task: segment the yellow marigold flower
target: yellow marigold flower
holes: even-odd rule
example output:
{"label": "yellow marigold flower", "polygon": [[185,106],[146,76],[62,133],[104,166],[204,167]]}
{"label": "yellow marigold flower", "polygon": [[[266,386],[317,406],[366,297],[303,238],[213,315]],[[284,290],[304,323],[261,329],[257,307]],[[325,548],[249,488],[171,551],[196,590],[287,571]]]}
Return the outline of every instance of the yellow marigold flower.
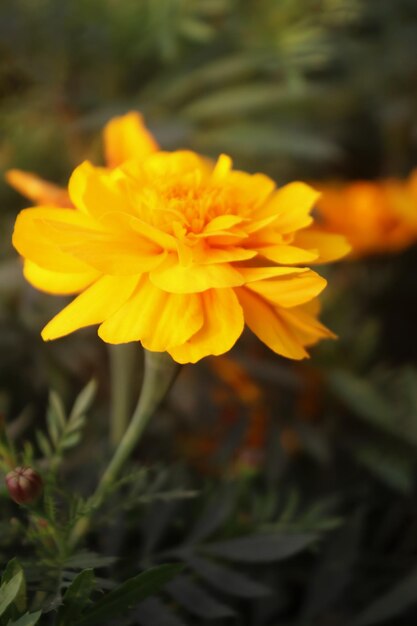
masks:
{"label": "yellow marigold flower", "polygon": [[347,184],[321,187],[322,194],[318,202],[318,211],[324,230],[345,235],[352,247],[352,255],[356,257],[402,250],[417,241],[417,169],[407,179],[403,181],[392,179],[377,181],[358,181]]}
{"label": "yellow marigold flower", "polygon": [[[133,159],[111,169],[94,167],[88,161],[76,168],[69,182],[69,194],[74,210],[43,206],[22,211],[16,221],[13,244],[26,261],[25,275],[33,285],[50,293],[82,293],[44,327],[42,335],[45,340],[58,338],[85,326],[100,324],[98,334],[105,342],[116,344],[139,340],[149,351],[168,352],[178,363],[195,362],[204,357],[226,353],[241,335],[245,324],[274,351],[289,358],[300,359],[308,356],[305,347],[333,334],[317,320],[316,298],[327,283],[322,277],[304,265],[344,255],[347,250],[344,238],[312,229],[311,211],[319,194],[301,181],[277,189],[271,179],[261,174],[252,175],[232,169],[231,159],[223,154],[215,164],[190,151],[162,152],[144,128]],[[125,138],[108,162],[113,165],[135,146]],[[106,137],[111,137],[120,121],[113,122]]]}

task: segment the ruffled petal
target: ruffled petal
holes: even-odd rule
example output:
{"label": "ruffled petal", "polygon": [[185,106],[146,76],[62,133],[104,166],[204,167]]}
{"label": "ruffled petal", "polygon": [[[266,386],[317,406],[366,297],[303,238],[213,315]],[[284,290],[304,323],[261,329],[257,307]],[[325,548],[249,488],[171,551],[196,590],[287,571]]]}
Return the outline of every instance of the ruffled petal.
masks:
{"label": "ruffled petal", "polygon": [[83,212],[88,214],[94,218],[99,219],[109,211],[133,214],[136,212],[134,207],[130,201],[129,190],[130,181],[126,177],[124,173],[117,169],[112,171],[93,166],[90,162],[85,161],[75,169],[70,178],[68,188],[70,197],[73,204]]}
{"label": "ruffled petal", "polygon": [[337,260],[345,256],[351,251],[351,247],[346,238],[342,235],[327,232],[317,227],[312,227],[296,232],[294,239],[294,244],[320,256],[312,261],[315,264],[328,262]]}
{"label": "ruffled petal", "polygon": [[110,120],[106,125],[103,132],[104,148],[105,156],[108,167],[114,168],[131,159],[143,159],[154,152],[158,150],[158,145],[152,135],[146,128],[142,116],[137,112],[130,112],[125,115],[116,117]]}
{"label": "ruffled petal", "polygon": [[325,288],[327,281],[316,273],[312,271],[307,271],[292,275],[253,282],[248,285],[249,288],[273,305],[279,307],[291,308],[305,303],[313,299]]}
{"label": "ruffled petal", "polygon": [[203,314],[200,296],[193,294],[172,294],[164,292],[153,285],[147,278],[143,277],[134,294],[120,309],[100,326],[98,333],[103,340],[109,343],[116,344],[139,340],[146,349],[159,352],[165,351],[172,347],[183,343],[201,328],[203,321]]}
{"label": "ruffled petal", "polygon": [[172,293],[199,293],[214,288],[226,288],[241,285],[245,282],[240,273],[228,263],[205,265],[181,266],[175,258],[170,258],[168,262],[150,273],[150,278],[154,285],[165,291]]}
{"label": "ruffled petal", "polygon": [[[81,262],[87,267],[93,268],[101,273],[124,275],[139,274],[159,266],[164,257],[162,250],[133,231],[118,231],[119,221],[112,226],[112,221],[108,219],[105,227],[80,211],[40,208],[25,211],[20,214],[16,225],[17,233],[22,232],[26,238],[22,243],[22,238],[15,235],[19,252],[39,265],[53,271],[67,271],[73,273],[70,266],[61,269],[55,266],[55,260],[51,256],[58,247],[61,254],[69,255],[75,264]],[[41,240],[31,235],[29,228],[35,229]],[[46,253],[48,257],[48,265],[43,261]]]}
{"label": "ruffled petal", "polygon": [[43,268],[28,260],[25,260],[23,272],[26,280],[36,288],[45,292],[58,295],[68,295],[78,293],[86,288],[95,281],[99,277],[99,273],[93,270],[83,273],[68,273],[56,272]]}
{"label": "ruffled petal", "polygon": [[139,277],[119,277],[103,276],[76,298],[47,324],[42,332],[42,339],[47,340],[52,340],[66,335],[78,329],[102,322],[117,311],[129,298],[138,283]]}
{"label": "ruffled petal", "polygon": [[276,191],[256,216],[257,220],[272,215],[276,215],[276,219],[273,223],[273,227],[282,234],[294,232],[309,225],[312,221],[310,214],[315,203],[321,194],[303,182],[292,182],[282,187]]}
{"label": "ruffled petal", "polygon": [[58,236],[55,232],[51,238],[50,228],[46,226],[47,220],[54,220],[60,222],[65,230],[69,231],[73,228],[78,228],[81,224],[85,226],[84,216],[75,210],[45,207],[22,210],[16,220],[12,241],[15,248],[23,257],[48,270],[67,273],[86,273],[92,269],[87,264],[65,252],[60,248]]}
{"label": "ruffled petal", "polygon": [[271,278],[286,276],[307,272],[309,268],[291,267],[286,267],[272,266],[270,267],[239,267],[239,273],[244,277],[245,284],[257,281],[262,281]]}
{"label": "ruffled petal", "polygon": [[337,339],[336,335],[329,329],[322,324],[316,317],[315,304],[319,300],[314,300],[305,305],[288,309],[283,309],[279,312],[283,320],[302,344],[308,346],[313,345],[322,339]]}
{"label": "ruffled petal", "polygon": [[180,363],[194,363],[207,356],[223,354],[231,349],[243,331],[244,323],[243,311],[235,294],[232,289],[212,289],[200,294],[204,312],[204,323],[201,329],[184,344],[168,350],[174,360]]}
{"label": "ruffled petal", "polygon": [[276,244],[278,245],[259,247],[257,249],[258,254],[275,263],[290,264],[304,264],[314,262],[318,257],[318,253],[295,246],[282,244]]}
{"label": "ruffled petal", "polygon": [[308,354],[304,349],[302,341],[292,332],[290,328],[282,319],[279,314],[272,305],[268,304],[263,298],[246,288],[240,288],[235,290],[244,312],[245,322],[255,335],[273,351],[285,357],[297,360],[308,358]]}

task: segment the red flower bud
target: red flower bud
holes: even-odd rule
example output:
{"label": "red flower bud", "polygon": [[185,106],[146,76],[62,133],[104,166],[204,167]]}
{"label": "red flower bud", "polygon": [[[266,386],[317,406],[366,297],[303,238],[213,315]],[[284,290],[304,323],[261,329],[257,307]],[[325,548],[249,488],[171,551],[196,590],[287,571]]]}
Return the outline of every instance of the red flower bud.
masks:
{"label": "red flower bud", "polygon": [[30,504],[37,500],[43,489],[43,482],[39,474],[29,467],[16,467],[15,469],[7,474],[5,480],[11,498],[18,504]]}

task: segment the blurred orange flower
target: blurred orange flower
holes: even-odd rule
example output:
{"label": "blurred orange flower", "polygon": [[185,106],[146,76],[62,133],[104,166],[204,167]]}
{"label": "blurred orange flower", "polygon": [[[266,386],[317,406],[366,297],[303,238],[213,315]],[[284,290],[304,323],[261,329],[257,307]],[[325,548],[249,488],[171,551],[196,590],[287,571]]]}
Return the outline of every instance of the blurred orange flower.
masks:
{"label": "blurred orange flower", "polygon": [[74,210],[61,208],[45,198],[45,206],[23,210],[16,220],[13,243],[25,260],[25,276],[33,285],[50,293],[82,293],[46,325],[42,333],[44,340],[54,339],[86,326],[100,323],[99,336],[108,343],[139,341],[150,351],[168,351],[177,363],[195,362],[208,355],[228,352],[242,332],[245,324],[274,351],[289,358],[300,359],[308,356],[305,347],[333,334],[317,320],[315,300],[327,283],[324,279],[304,265],[342,256],[348,250],[344,238],[312,229],[311,211],[319,194],[302,182],[294,182],[277,190],[271,179],[261,174],[250,175],[233,169],[231,159],[224,154],[214,163],[190,151],[162,152],[136,113],[109,122],[104,133],[107,168],[95,167],[86,161],[76,169],[70,180],[68,194]]}
{"label": "blurred orange flower", "polygon": [[329,232],[340,233],[346,236],[352,247],[352,256],[361,256],[402,250],[417,241],[417,169],[405,180],[389,179],[375,182],[367,181],[360,181],[342,185],[328,186],[319,186],[322,194],[317,204],[318,214],[322,221],[321,226]]}

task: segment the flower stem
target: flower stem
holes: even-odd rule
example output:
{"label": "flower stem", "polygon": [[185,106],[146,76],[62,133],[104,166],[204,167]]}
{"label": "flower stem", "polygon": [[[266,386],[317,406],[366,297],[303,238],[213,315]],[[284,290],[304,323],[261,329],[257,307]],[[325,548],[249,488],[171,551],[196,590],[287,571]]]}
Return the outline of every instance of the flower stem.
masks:
{"label": "flower stem", "polygon": [[[143,384],[139,400],[128,427],[108,466],[103,475],[94,494],[93,499],[96,508],[101,505],[106,494],[119,475],[121,470],[135,448],[148,422],[169,390],[179,370],[179,366],[171,358],[167,353],[158,353],[145,351],[145,363]],[[74,547],[90,528],[90,518],[86,515],[76,523],[70,537],[70,546]]]}
{"label": "flower stem", "polygon": [[138,347],[134,342],[129,344],[113,345],[109,345],[110,378],[111,384],[110,430],[110,442],[113,448],[116,448],[121,441],[126,430],[133,405],[134,372],[138,365]]}

